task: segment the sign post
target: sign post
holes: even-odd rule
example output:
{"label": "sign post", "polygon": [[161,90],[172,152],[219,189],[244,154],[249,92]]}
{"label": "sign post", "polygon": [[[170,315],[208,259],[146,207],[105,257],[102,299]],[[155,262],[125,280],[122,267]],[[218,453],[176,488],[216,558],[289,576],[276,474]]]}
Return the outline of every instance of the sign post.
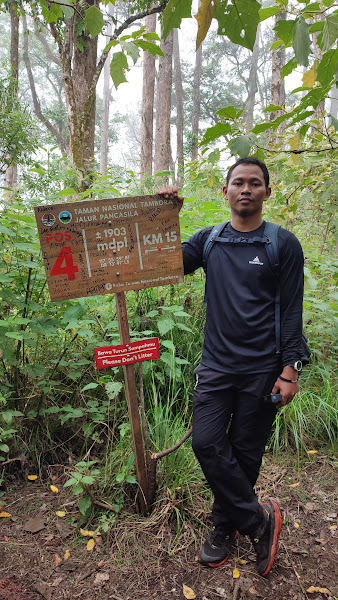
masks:
{"label": "sign post", "polygon": [[[123,365],[126,390],[126,396],[133,440],[135,459],[136,476],[140,489],[140,505],[142,513],[148,512],[149,508],[149,491],[148,478],[145,460],[145,455],[140,418],[137,395],[136,381],[134,368],[132,364]],[[129,328],[125,296],[125,292],[119,292],[115,294],[120,340],[122,344],[128,344],[130,341]]]}
{"label": "sign post", "polygon": [[[120,340],[122,344],[130,344],[129,326],[124,291],[172,284],[182,282],[184,277],[177,204],[175,200],[165,199],[159,195],[94,200],[35,207],[35,213],[51,300],[59,301],[88,296],[115,293]],[[128,409],[132,432],[135,457],[136,475],[140,490],[140,505],[142,513],[149,511],[150,493],[138,404],[135,374],[133,364],[123,364]]]}

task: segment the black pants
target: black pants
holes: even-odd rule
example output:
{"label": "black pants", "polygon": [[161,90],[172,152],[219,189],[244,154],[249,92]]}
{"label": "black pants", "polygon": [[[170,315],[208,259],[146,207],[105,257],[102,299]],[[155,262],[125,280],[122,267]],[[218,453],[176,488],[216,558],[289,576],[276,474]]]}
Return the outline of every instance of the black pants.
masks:
{"label": "black pants", "polygon": [[220,373],[200,364],[195,371],[196,383],[195,382],[193,417],[193,449],[214,495],[213,520],[215,526],[221,525],[230,529],[236,529],[243,534],[252,534],[261,522],[262,512],[254,488],[259,472],[265,448],[276,413],[275,406],[263,402],[262,396],[270,393],[280,372],[269,373],[232,375]]}

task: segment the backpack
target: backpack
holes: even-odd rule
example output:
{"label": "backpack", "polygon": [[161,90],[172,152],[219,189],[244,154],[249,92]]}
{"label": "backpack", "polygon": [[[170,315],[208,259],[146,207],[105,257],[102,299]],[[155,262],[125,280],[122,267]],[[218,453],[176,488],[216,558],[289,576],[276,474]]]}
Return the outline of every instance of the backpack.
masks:
{"label": "backpack", "polygon": [[[275,312],[275,334],[276,354],[280,354],[281,337],[280,326],[280,284],[278,234],[280,226],[271,222],[266,222],[262,237],[255,236],[251,238],[237,237],[232,237],[224,238],[220,237],[223,231],[230,221],[216,225],[213,227],[203,247],[203,268],[206,274],[207,268],[207,260],[215,242],[229,243],[234,244],[238,243],[257,244],[264,244],[270,265],[276,279]],[[300,359],[305,366],[310,363],[311,351],[309,347],[304,333],[302,333],[301,346],[301,355]],[[206,294],[204,298],[202,320],[204,315],[206,304]]]}

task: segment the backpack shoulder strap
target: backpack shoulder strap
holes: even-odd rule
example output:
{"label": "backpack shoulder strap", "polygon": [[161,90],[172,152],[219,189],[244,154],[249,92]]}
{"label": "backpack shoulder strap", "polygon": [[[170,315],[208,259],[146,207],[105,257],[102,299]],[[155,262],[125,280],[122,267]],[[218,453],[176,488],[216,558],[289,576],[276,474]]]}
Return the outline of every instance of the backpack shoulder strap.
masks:
{"label": "backpack shoulder strap", "polygon": [[278,234],[280,226],[271,222],[266,222],[263,236],[267,238],[266,249],[270,265],[275,275],[276,279],[275,311],[275,335],[276,353],[279,354],[281,346],[281,334],[280,311],[280,284],[279,257]]}
{"label": "backpack shoulder strap", "polygon": [[205,243],[203,249],[203,268],[206,273],[207,264],[207,261],[211,250],[214,244],[216,237],[219,237],[226,226],[228,225],[229,221],[221,223],[213,227]]}
{"label": "backpack shoulder strap", "polygon": [[279,257],[278,238],[278,234],[280,226],[274,223],[270,222],[266,222],[263,237],[267,239],[266,249],[270,265],[276,276],[279,276]]}

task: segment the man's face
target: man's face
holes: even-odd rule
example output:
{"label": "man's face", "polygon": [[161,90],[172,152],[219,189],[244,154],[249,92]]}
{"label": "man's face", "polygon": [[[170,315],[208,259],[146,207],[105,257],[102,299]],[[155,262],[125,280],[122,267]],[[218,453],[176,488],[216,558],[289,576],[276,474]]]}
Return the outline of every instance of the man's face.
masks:
{"label": "man's face", "polygon": [[271,191],[270,187],[266,188],[263,173],[260,167],[254,164],[240,164],[232,171],[228,185],[223,188],[224,197],[228,200],[232,213],[236,214],[244,218],[256,215],[262,213],[263,202],[269,198]]}

